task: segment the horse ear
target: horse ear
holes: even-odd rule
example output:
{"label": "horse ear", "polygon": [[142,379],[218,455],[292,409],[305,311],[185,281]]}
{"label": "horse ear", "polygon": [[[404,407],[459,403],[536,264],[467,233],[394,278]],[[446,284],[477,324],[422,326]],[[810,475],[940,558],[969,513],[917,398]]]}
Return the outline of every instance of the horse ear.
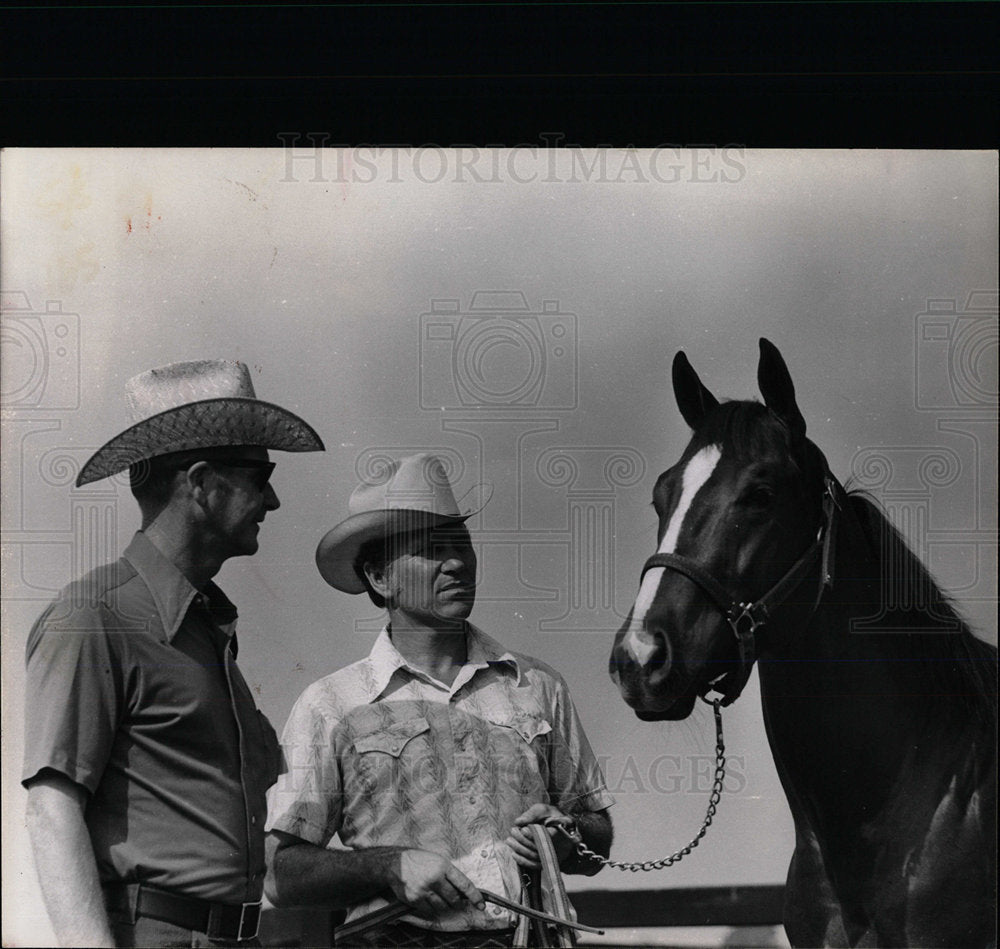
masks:
{"label": "horse ear", "polygon": [[675,356],[672,367],[672,378],[675,397],[682,416],[691,429],[696,429],[706,414],[718,405],[718,401],[702,383],[683,352],[679,351]]}
{"label": "horse ear", "polygon": [[758,383],[766,405],[770,409],[785,423],[791,434],[793,443],[801,442],[805,437],[806,427],[805,421],[797,405],[792,380],[785,363],[777,348],[765,338],[761,338],[759,342],[760,350],[760,359],[758,369]]}

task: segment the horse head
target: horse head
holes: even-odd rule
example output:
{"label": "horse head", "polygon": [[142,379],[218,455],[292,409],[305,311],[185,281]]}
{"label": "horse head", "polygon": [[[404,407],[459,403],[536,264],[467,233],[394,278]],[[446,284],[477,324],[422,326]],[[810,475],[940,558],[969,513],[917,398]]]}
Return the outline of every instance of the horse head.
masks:
{"label": "horse head", "polygon": [[777,348],[761,338],[758,383],[765,403],[746,401],[719,402],[703,384],[681,351],[673,361],[673,384],[677,405],[694,434],[679,461],[660,475],[653,489],[653,503],[658,519],[657,552],[647,561],[632,610],[616,637],[610,661],[610,673],[636,714],[645,720],[682,719],[690,714],[696,698],[716,689],[728,704],[738,696],[750,671],[767,612],[781,600],[782,611],[798,611],[804,620],[816,596],[817,585],[804,583],[808,574],[819,579],[826,568],[824,552],[824,511],[833,489],[822,454],[808,439],[789,372]]}

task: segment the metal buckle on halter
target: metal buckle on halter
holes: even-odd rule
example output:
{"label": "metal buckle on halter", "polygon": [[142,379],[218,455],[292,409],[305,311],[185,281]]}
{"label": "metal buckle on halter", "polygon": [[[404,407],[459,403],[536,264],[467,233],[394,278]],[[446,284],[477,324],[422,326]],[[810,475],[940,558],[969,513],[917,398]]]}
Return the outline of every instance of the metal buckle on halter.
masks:
{"label": "metal buckle on halter", "polygon": [[840,510],[840,504],[837,499],[836,490],[836,480],[832,475],[828,474],[824,479],[824,494],[831,502],[833,506]]}
{"label": "metal buckle on halter", "polygon": [[[727,618],[738,639],[744,636],[753,636],[758,628],[765,625],[768,617],[766,607],[759,603],[750,603],[742,602],[736,605],[740,611],[737,615],[733,608],[727,614]],[[744,633],[739,624],[745,619],[749,622],[749,627]],[[759,610],[761,614],[759,618],[754,612]]]}
{"label": "metal buckle on halter", "polygon": [[[731,674],[730,672],[726,672],[719,675],[708,683],[698,695],[702,701],[711,706],[724,702],[728,695],[728,691],[724,687]],[[721,697],[717,699],[711,699],[707,696],[712,692],[716,693]]]}
{"label": "metal buckle on halter", "polygon": [[824,478],[824,489],[822,499],[822,511],[823,515],[817,531],[816,544],[821,543],[826,533],[831,529],[834,509],[840,510],[840,505],[836,493],[836,481],[829,475]]}

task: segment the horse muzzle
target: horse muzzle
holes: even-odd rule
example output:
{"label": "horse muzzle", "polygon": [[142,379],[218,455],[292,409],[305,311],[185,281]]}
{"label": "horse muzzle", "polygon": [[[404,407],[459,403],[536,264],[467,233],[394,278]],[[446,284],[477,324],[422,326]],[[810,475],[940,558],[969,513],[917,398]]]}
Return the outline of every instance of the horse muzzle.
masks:
{"label": "horse muzzle", "polygon": [[689,715],[699,691],[697,681],[682,681],[678,674],[682,670],[674,661],[670,637],[662,630],[642,624],[634,624],[630,622],[618,633],[609,662],[609,674],[618,687],[624,700],[642,720],[650,721],[683,719]]}

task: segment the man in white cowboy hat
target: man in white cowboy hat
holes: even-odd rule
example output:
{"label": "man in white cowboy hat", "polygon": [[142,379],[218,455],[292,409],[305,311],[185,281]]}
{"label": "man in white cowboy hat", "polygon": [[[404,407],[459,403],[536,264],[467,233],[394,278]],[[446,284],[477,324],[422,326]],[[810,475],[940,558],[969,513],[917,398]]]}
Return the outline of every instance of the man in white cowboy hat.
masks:
{"label": "man in white cowboy hat", "polygon": [[324,449],[314,429],[289,411],[256,398],[246,365],[234,362],[202,361],[171,365],[135,376],[125,387],[133,425],[99,449],[80,470],[78,486],[127,470],[141,513],[141,527],[121,557],[68,586],[44,612],[31,631],[27,648],[26,746],[23,779],[29,795],[28,826],[45,902],[60,944],[74,946],[255,945],[263,882],[266,791],[278,774],[277,739],[236,666],[236,609],[211,579],[227,558],[256,553],[261,521],[280,504],[268,479],[274,467],[267,450],[312,451]]}
{"label": "man in white cowboy hat", "polygon": [[[587,845],[607,855],[612,831],[606,809],[613,804],[561,676],[539,661],[506,649],[468,621],[475,599],[477,562],[465,521],[483,505],[457,503],[440,458],[422,453],[387,466],[380,477],[355,489],[349,501],[350,516],[327,533],[317,548],[318,569],[330,585],[351,595],[366,592],[389,616],[369,656],[307,687],[290,715],[282,737],[287,770],[269,794],[269,868],[265,892],[275,904],[317,904],[349,909],[348,923],[386,906],[393,897],[412,909],[410,915],[367,932],[364,945],[511,946],[516,918],[499,905],[484,903],[484,893],[519,900],[524,870],[540,865],[529,824],[574,819]],[[569,839],[549,828],[563,870],[591,874],[600,868],[595,861],[579,857]],[[345,850],[331,846],[336,834]]]}

